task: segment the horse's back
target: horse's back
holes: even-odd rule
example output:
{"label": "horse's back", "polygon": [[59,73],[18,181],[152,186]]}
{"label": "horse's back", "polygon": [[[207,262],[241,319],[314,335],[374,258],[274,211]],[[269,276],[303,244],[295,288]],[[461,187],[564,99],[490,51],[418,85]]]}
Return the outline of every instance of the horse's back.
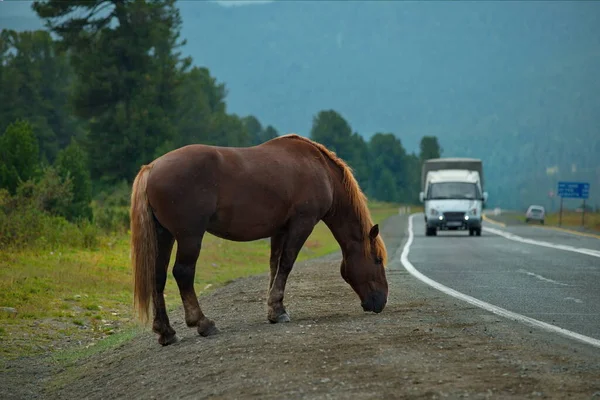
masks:
{"label": "horse's back", "polygon": [[148,196],[159,221],[167,226],[172,221],[178,221],[176,225],[203,226],[216,235],[234,240],[253,240],[257,238],[270,236],[274,230],[298,213],[319,219],[330,209],[333,199],[333,191],[328,165],[320,151],[309,143],[291,139],[278,138],[257,146],[245,148],[220,147],[203,145],[190,145],[173,151],[155,160],[148,182]]}
{"label": "horse's back", "polygon": [[253,147],[225,147],[196,144],[185,146],[165,154],[153,162],[152,175],[154,183],[161,182],[166,185],[197,185],[227,187],[230,182],[240,186],[250,185],[268,187],[273,186],[287,188],[294,192],[291,188],[301,186],[308,188],[323,189],[323,185],[330,183],[330,172],[326,161],[317,148],[306,142],[280,137]]}

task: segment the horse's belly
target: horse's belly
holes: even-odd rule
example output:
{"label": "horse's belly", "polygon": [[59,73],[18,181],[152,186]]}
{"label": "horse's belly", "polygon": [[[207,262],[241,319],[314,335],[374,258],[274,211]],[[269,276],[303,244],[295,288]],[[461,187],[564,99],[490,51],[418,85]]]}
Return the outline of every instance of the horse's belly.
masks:
{"label": "horse's belly", "polygon": [[217,211],[210,222],[207,231],[212,234],[221,238],[234,241],[250,241],[270,237],[274,235],[286,221],[287,211],[280,207],[279,210],[265,207],[253,207],[243,208],[235,207],[235,209],[231,208],[224,208]]}
{"label": "horse's belly", "polygon": [[228,230],[218,230],[208,229],[207,231],[213,235],[223,239],[239,242],[244,242],[256,240],[270,237],[273,236],[265,231],[261,234],[257,234],[257,232],[236,232]]}

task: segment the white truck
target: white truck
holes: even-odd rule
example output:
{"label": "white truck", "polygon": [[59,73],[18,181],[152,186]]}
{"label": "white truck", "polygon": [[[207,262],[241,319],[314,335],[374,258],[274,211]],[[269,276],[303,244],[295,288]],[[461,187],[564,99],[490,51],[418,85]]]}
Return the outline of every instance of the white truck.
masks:
{"label": "white truck", "polygon": [[438,230],[468,230],[470,236],[476,235],[481,236],[483,204],[487,201],[488,193],[483,191],[483,168],[481,159],[465,158],[437,158],[424,161],[422,169],[420,201],[424,203],[425,231],[426,236],[435,236]]}

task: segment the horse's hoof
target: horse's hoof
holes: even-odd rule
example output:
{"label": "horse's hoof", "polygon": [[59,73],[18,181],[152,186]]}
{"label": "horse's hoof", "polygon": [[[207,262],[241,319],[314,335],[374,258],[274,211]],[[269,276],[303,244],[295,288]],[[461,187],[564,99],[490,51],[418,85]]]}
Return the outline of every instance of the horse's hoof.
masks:
{"label": "horse's hoof", "polygon": [[290,322],[290,317],[288,313],[286,312],[285,312],[276,318],[278,323],[283,323]]}
{"label": "horse's hoof", "polygon": [[213,321],[207,319],[202,321],[198,324],[198,328],[197,329],[200,336],[206,337],[220,333],[218,332],[220,331],[216,327]]}
{"label": "horse's hoof", "polygon": [[274,320],[270,319],[268,320],[272,323],[283,323],[290,322],[290,317],[288,313],[286,311],[275,318]]}
{"label": "horse's hoof", "polygon": [[197,332],[203,337],[206,337],[218,334],[220,332],[218,328],[216,326],[212,325],[202,331]]}
{"label": "horse's hoof", "polygon": [[161,346],[166,346],[174,344],[179,342],[180,340],[180,339],[177,335],[173,335],[173,336],[167,339],[159,338],[159,344],[163,345]]}

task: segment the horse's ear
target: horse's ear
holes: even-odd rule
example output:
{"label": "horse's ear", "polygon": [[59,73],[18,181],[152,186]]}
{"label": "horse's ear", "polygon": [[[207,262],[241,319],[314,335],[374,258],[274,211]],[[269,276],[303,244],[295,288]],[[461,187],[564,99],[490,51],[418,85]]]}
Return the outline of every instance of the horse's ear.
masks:
{"label": "horse's ear", "polygon": [[369,237],[371,241],[375,239],[379,233],[379,229],[378,224],[375,224],[371,229],[369,233]]}

